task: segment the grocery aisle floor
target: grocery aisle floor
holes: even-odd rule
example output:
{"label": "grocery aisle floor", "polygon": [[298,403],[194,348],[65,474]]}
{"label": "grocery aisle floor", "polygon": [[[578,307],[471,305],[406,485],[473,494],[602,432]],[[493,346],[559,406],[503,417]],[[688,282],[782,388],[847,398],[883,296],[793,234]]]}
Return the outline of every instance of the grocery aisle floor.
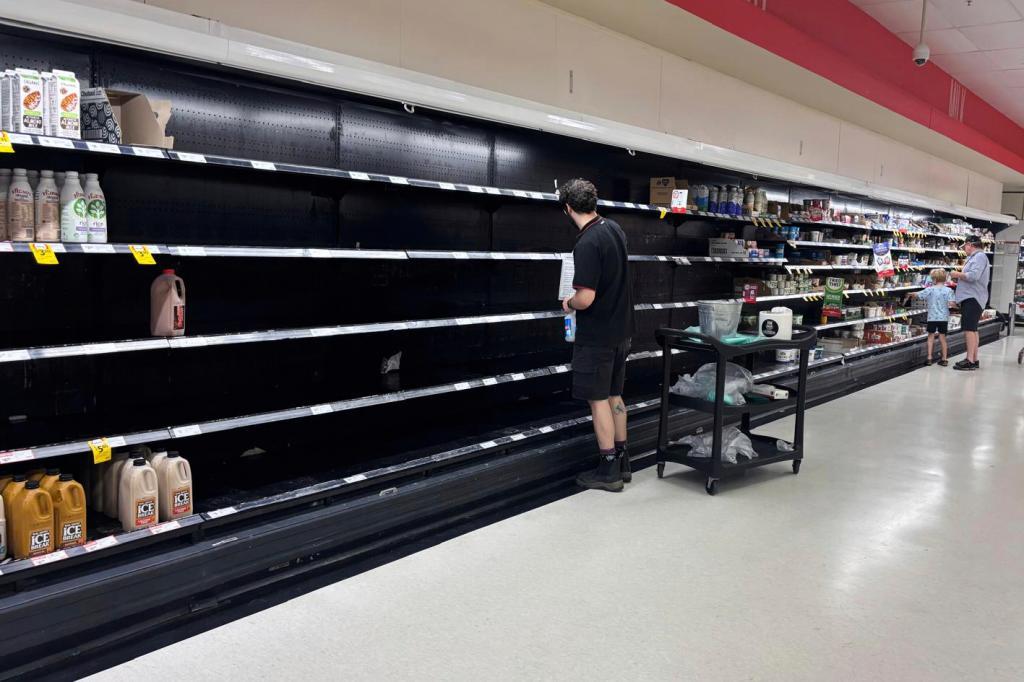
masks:
{"label": "grocery aisle floor", "polygon": [[924,680],[1024,680],[1024,370],[1015,363],[1022,336],[982,348],[982,372],[963,373],[928,367],[809,411],[808,456],[798,477],[785,465],[766,467],[708,497],[698,476],[670,463],[665,480],[657,480],[653,468],[641,472],[624,494],[582,493],[485,528],[158,651],[96,676],[98,680],[329,679],[503,680],[507,679]]}

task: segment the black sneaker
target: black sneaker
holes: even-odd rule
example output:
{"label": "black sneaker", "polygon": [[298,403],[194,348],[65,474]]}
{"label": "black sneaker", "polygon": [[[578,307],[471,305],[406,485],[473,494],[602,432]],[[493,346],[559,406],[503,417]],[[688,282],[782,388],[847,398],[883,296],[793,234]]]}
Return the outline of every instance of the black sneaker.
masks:
{"label": "black sneaker", "polygon": [[976,362],[961,361],[954,365],[954,370],[965,371],[975,371],[980,369],[980,363]]}
{"label": "black sneaker", "polygon": [[627,449],[624,448],[616,452],[616,456],[620,461],[620,470],[623,483],[630,483],[632,479],[631,465]]}
{"label": "black sneaker", "polygon": [[949,364],[947,360],[943,359],[938,362],[938,365],[942,367],[947,367]]}
{"label": "black sneaker", "polygon": [[621,470],[621,464],[618,456],[610,459],[602,458],[597,468],[592,471],[585,472],[577,476],[576,483],[584,488],[602,490],[613,492],[621,492],[624,487]]}

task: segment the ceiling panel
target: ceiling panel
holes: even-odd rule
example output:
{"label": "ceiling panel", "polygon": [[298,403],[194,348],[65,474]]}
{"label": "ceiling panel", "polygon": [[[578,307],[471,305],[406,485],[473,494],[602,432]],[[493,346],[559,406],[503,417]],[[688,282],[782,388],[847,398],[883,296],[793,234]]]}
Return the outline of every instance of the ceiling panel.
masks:
{"label": "ceiling panel", "polygon": [[[967,86],[970,90],[1019,124],[1024,125],[1024,0],[927,0],[927,17],[924,41],[931,49],[933,62]],[[922,0],[850,0],[910,46],[916,45],[918,41]]]}

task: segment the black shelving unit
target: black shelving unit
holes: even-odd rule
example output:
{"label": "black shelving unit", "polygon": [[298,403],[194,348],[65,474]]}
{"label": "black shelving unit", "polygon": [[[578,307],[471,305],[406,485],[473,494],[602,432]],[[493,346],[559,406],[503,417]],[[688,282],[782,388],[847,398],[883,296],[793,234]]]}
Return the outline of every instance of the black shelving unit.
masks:
{"label": "black shelving unit", "polygon": [[[707,477],[705,489],[710,496],[717,493],[719,480],[725,476],[740,473],[750,468],[791,460],[794,473],[798,473],[803,456],[803,439],[807,376],[811,350],[816,342],[816,328],[795,324],[792,340],[766,340],[743,345],[729,345],[711,336],[685,330],[666,328],[659,329],[656,334],[664,356],[660,419],[657,450],[657,471],[659,478],[663,477],[666,462],[676,462],[704,472]],[[749,397],[745,405],[726,405],[724,401],[727,363],[741,357],[747,369],[752,371],[756,356],[759,352],[798,348],[799,354],[797,387],[789,389],[789,397],[784,400],[756,400]],[[711,357],[716,363],[715,401],[710,401],[672,394],[670,390],[672,370],[671,357],[673,348]],[[713,439],[711,456],[707,458],[690,456],[690,445],[669,445],[669,410],[672,405],[713,415]],[[794,410],[796,421],[791,449],[779,449],[776,438],[751,433],[751,419],[773,412]],[[757,456],[734,464],[723,462],[723,430],[726,425],[739,421],[741,431],[749,437]]]}

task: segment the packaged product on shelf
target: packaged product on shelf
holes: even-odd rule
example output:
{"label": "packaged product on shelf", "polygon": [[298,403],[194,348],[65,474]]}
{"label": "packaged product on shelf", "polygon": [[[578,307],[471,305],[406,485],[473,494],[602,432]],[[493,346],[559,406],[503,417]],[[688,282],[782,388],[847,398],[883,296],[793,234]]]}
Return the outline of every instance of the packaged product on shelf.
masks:
{"label": "packaged product on shelf", "polygon": [[55,69],[52,73],[53,79],[49,88],[48,112],[51,130],[49,134],[54,136],[73,139],[81,139],[80,85],[74,73]]}
{"label": "packaged product on shelf", "polygon": [[713,213],[720,213],[719,204],[720,188],[717,186],[713,185],[709,187],[708,207],[706,211]]}
{"label": "packaged product on shelf", "polygon": [[120,482],[119,491],[119,518],[125,531],[133,531],[156,524],[159,520],[158,509],[158,481],[156,473],[144,457],[138,457],[125,466]]}
{"label": "packaged product on shelf", "polygon": [[6,517],[3,504],[0,504],[0,561],[7,557],[7,532]]}
{"label": "packaged product on shelf", "polygon": [[10,69],[5,69],[0,80],[0,129],[7,131],[14,131],[12,119],[12,92],[14,71]]}
{"label": "packaged product on shelf", "polygon": [[673,189],[670,205],[671,212],[676,213],[686,213],[688,206],[688,194],[689,190],[685,189]]}
{"label": "packaged product on shelf", "polygon": [[700,184],[693,187],[694,197],[694,204],[697,211],[708,211],[709,201],[709,189],[707,185]]}
{"label": "packaged product on shelf", "polygon": [[14,518],[14,532],[11,539],[11,553],[17,559],[22,559],[42,555],[53,551],[53,506],[51,496],[40,488],[40,481],[27,481],[13,497],[9,515]]}
{"label": "packaged product on shelf", "polygon": [[74,171],[67,171],[61,193],[61,239],[66,242],[87,242],[89,235],[86,211],[86,200],[84,191],[80,183],[78,173]]}
{"label": "packaged product on shelf", "polygon": [[98,173],[89,173],[84,176],[86,180],[84,190],[86,202],[86,213],[88,233],[88,241],[95,243],[107,243],[107,214],[105,197],[98,181]]}
{"label": "packaged product on shelf", "polygon": [[185,315],[186,295],[185,286],[183,280],[175,274],[174,269],[165,269],[162,274],[155,279],[151,286],[151,334],[158,337],[181,336],[185,334]]}
{"label": "packaged product on shelf", "polygon": [[73,480],[73,476],[69,473],[59,474],[57,482],[52,486],[50,492],[53,503],[54,515],[54,541],[57,549],[64,549],[84,544],[87,536],[86,501],[84,489],[79,483]]}
{"label": "packaged product on shelf", "polygon": [[43,127],[41,133],[46,136],[55,136],[54,118],[52,107],[52,94],[56,89],[56,76],[51,72],[44,71],[40,73],[42,98],[43,116]]}
{"label": "packaged product on shelf", "polygon": [[11,86],[11,112],[13,132],[43,134],[44,101],[42,91],[42,80],[38,71],[30,69],[17,68]]}
{"label": "packaged product on shelf", "polygon": [[769,310],[764,310],[759,312],[758,335],[764,338],[769,338],[777,340],[792,340],[793,312],[789,307],[774,307]]}
{"label": "packaged product on shelf", "polygon": [[190,464],[176,451],[172,451],[154,465],[157,473],[159,492],[159,518],[164,521],[175,519],[193,514],[193,484]]}
{"label": "packaged product on shelf", "polygon": [[59,242],[61,238],[60,207],[60,194],[55,181],[53,171],[45,170],[40,173],[40,180],[35,192],[35,240],[42,242]]}
{"label": "packaged product on shelf", "polygon": [[53,488],[59,480],[60,476],[60,468],[48,468],[39,479],[41,489],[52,495]]}
{"label": "packaged product on shelf", "polygon": [[173,149],[173,138],[164,135],[171,110],[171,103],[167,100],[151,100],[143,94],[97,88],[81,90],[82,137],[87,140],[101,141],[106,143],[144,145]]}
{"label": "packaged product on shelf", "polygon": [[27,177],[29,185],[32,190],[34,197],[35,190],[37,189],[40,176],[40,172],[38,170],[30,169],[27,172]]}
{"label": "packaged product on shelf", "polygon": [[742,215],[747,216],[752,216],[754,213],[755,199],[756,193],[754,188],[748,187],[744,191],[742,209]]}
{"label": "packaged product on shelf", "polygon": [[130,462],[129,453],[121,451],[115,451],[103,473],[103,481],[102,485],[103,497],[102,513],[111,518],[118,518],[119,512],[119,498],[120,482],[125,465]]}
{"label": "packaged product on shelf", "polygon": [[7,205],[8,196],[11,180],[11,170],[4,168],[0,170],[0,241],[8,241],[8,228]]}
{"label": "packaged product on shelf", "polygon": [[26,170],[22,168],[17,168],[13,170],[12,180],[8,191],[7,206],[8,224],[7,228],[8,238],[13,241],[30,242],[34,240],[34,197],[28,181]]}

